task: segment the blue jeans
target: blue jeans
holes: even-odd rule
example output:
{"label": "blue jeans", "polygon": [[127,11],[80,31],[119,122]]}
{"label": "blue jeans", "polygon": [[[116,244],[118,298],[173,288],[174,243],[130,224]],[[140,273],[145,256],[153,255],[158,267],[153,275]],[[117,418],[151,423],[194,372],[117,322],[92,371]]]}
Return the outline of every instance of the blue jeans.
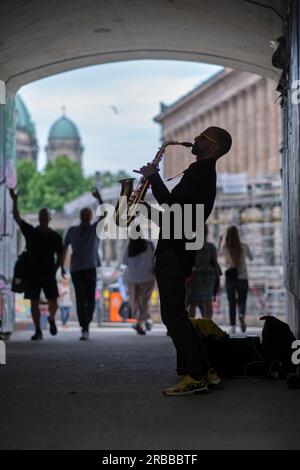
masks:
{"label": "blue jeans", "polygon": [[64,307],[60,307],[61,320],[63,325],[65,325],[66,324],[68,320],[70,315],[71,308],[70,306],[66,306]]}
{"label": "blue jeans", "polygon": [[230,326],[235,326],[236,322],[236,307],[238,304],[239,316],[244,317],[246,312],[246,303],[248,291],[248,279],[226,279],[225,287],[226,287],[227,296],[229,304],[230,322]]}

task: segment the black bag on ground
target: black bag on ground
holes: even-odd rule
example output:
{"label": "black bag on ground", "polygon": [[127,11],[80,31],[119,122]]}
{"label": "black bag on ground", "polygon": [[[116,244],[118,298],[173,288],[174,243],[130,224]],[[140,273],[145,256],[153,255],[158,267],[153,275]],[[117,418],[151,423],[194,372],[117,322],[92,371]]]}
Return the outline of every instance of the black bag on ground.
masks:
{"label": "black bag on ground", "polygon": [[261,345],[259,336],[237,336],[231,337],[227,336],[220,339],[216,339],[211,336],[203,337],[203,341],[206,348],[209,360],[218,373],[223,378],[229,378],[251,376],[261,376]]}
{"label": "black bag on ground", "polygon": [[273,316],[270,315],[259,318],[265,321],[262,332],[262,354],[267,364],[270,376],[275,373],[280,379],[285,379],[288,374],[296,370],[296,366],[292,363],[291,359],[293,351],[292,346],[293,341],[296,339],[289,327],[289,325]]}
{"label": "black bag on ground", "polygon": [[[207,334],[204,334],[205,329],[197,327],[198,320],[192,320],[196,334],[200,341],[204,344],[210,364],[222,378],[229,378],[251,376],[258,376],[263,375],[261,365],[262,362],[260,336],[237,336],[231,337],[223,331],[223,335],[216,334],[221,330],[215,324],[216,330],[214,335],[214,329],[207,330]],[[177,354],[177,372],[180,376],[184,372],[182,368],[182,362]],[[202,320],[202,322],[214,324],[213,321]]]}
{"label": "black bag on ground", "polygon": [[25,289],[25,281],[27,273],[27,259],[28,255],[26,251],[23,251],[19,256],[15,264],[11,290],[16,293],[23,293]]}

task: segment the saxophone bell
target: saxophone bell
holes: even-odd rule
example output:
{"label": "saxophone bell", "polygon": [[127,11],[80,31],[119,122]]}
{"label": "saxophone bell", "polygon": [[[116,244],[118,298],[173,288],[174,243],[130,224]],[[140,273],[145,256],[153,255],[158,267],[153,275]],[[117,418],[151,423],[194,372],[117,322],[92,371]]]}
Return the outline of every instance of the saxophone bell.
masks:
{"label": "saxophone bell", "polygon": [[135,178],[126,178],[118,181],[121,185],[121,189],[119,198],[115,208],[114,214],[116,225],[123,227],[124,225],[127,226],[133,221],[133,218],[129,218],[127,215],[127,220],[122,219],[122,214],[127,214],[127,202],[130,198],[132,194]]}

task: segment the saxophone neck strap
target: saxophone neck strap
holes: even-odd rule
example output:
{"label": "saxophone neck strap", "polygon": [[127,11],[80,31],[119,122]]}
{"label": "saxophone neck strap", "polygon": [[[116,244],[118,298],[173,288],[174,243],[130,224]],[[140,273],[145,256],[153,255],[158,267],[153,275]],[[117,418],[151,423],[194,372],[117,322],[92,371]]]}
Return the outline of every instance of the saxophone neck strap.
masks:
{"label": "saxophone neck strap", "polygon": [[181,172],[177,174],[164,180],[166,182],[170,181],[176,178],[181,175],[183,175],[184,172]]}

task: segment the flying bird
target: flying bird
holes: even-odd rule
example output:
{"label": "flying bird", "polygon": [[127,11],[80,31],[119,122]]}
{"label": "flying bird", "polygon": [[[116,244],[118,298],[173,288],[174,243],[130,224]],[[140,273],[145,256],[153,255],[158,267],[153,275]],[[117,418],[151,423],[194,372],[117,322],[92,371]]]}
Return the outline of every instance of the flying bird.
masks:
{"label": "flying bird", "polygon": [[119,114],[120,112],[120,110],[115,106],[111,105],[110,107],[114,113],[115,114]]}

